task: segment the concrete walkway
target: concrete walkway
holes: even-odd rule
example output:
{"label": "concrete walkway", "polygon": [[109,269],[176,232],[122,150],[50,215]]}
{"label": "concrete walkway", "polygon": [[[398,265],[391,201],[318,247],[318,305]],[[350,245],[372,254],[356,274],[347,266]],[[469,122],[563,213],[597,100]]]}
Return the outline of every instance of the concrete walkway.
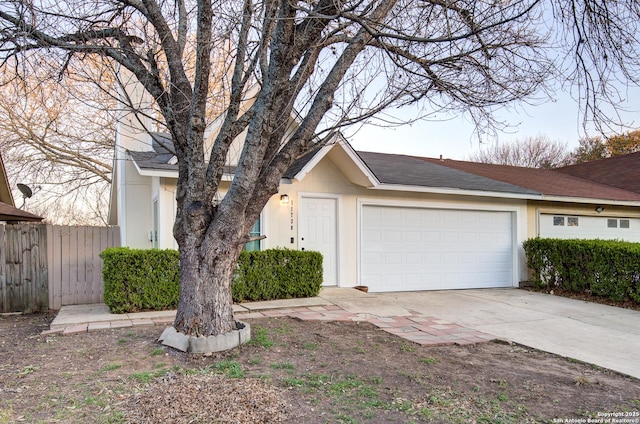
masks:
{"label": "concrete walkway", "polygon": [[[391,293],[364,293],[350,288],[323,288],[319,297],[248,303],[233,306],[237,319],[289,316],[304,320],[367,321],[386,331],[422,345],[457,344],[463,345],[497,339],[514,342],[541,350],[576,359],[640,378],[640,312],[515,289],[500,289]],[[47,333],[68,334],[137,325],[171,325],[176,311],[150,312],[114,315],[109,313],[105,305],[63,306]]]}

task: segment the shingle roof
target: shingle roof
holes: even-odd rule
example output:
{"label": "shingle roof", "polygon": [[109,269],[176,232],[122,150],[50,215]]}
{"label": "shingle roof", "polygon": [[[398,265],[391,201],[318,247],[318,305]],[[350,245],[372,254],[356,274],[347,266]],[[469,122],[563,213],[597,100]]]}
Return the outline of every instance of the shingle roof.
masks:
{"label": "shingle roof", "polygon": [[640,193],[640,152],[619,156],[558,168],[559,172],[626,190]]}
{"label": "shingle roof", "polygon": [[144,152],[132,151],[130,153],[133,159],[141,169],[166,170],[178,172],[178,168],[177,164],[168,164],[169,160],[174,156],[175,149],[170,134],[164,133],[150,133],[152,140],[152,145],[153,151]]}
{"label": "shingle roof", "polygon": [[[131,151],[129,152],[135,162],[140,169],[173,171],[178,172],[178,167],[177,163],[168,163],[175,155],[175,149],[170,134],[166,133],[150,133],[152,140],[152,145],[153,151],[147,151],[143,152],[137,151]],[[235,172],[236,167],[230,166],[224,166],[224,173],[231,174]]]}
{"label": "shingle roof", "polygon": [[524,194],[540,194],[533,190],[506,182],[483,177],[465,171],[452,168],[420,158],[403,155],[368,152],[357,152],[381,183],[401,185],[445,188]]}
{"label": "shingle roof", "polygon": [[419,158],[427,162],[440,164],[447,167],[464,171],[473,174],[523,187],[540,193],[549,196],[576,197],[613,200],[620,201],[640,201],[640,194],[563,173],[556,170],[529,168],[450,160],[451,159]]}
{"label": "shingle roof", "polygon": [[23,221],[38,222],[43,220],[44,218],[30,213],[0,201],[0,221],[15,222],[19,221]]}
{"label": "shingle roof", "polygon": [[315,155],[321,149],[319,148],[304,155],[296,160],[287,170],[283,176],[283,178],[290,179],[294,178],[306,165]]}
{"label": "shingle roof", "polygon": [[[640,168],[636,165],[640,160],[640,153],[622,156],[553,170],[529,168],[442,159],[417,157],[405,155],[370,152],[356,152],[381,183],[393,185],[428,187],[525,195],[538,195],[587,198],[620,201],[640,201]],[[142,169],[178,171],[177,164],[168,163],[174,155],[174,147],[169,134],[152,133],[152,145],[154,150],[149,152],[130,152],[137,165]],[[294,178],[317,153],[321,149],[316,149],[295,161],[284,174],[283,178]],[[233,174],[235,167],[225,167],[225,173]]]}

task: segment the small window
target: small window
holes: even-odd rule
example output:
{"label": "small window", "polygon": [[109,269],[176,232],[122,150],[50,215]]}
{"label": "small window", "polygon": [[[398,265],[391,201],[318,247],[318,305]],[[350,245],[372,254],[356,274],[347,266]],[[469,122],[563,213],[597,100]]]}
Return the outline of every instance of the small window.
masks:
{"label": "small window", "polygon": [[570,227],[575,227],[579,226],[579,218],[577,217],[568,217],[567,220],[567,225]]}
{"label": "small window", "polygon": [[621,219],[619,222],[619,224],[620,228],[624,228],[626,229],[630,228],[630,220],[628,219]]}
{"label": "small window", "polygon": [[610,228],[616,228],[618,227],[616,219],[608,219],[607,222],[607,227]]}
{"label": "small window", "polygon": [[152,229],[150,233],[150,238],[153,248],[159,248],[158,234],[159,230],[159,211],[158,200],[156,197],[152,202]]}
{"label": "small window", "polygon": [[565,217],[561,216],[554,216],[553,219],[553,225],[556,226],[564,226],[565,224]]}
{"label": "small window", "polygon": [[[257,237],[261,235],[261,219],[259,216],[256,222],[250,231],[249,236],[252,237]],[[255,240],[245,244],[245,250],[250,251],[259,251],[261,246],[260,240]]]}

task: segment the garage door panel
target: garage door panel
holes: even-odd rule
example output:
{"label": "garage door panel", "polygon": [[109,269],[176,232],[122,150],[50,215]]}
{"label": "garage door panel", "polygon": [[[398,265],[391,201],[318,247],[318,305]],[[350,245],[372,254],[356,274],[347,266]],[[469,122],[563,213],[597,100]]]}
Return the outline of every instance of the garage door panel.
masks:
{"label": "garage door panel", "polygon": [[391,230],[385,230],[383,233],[383,238],[386,243],[398,243],[402,241],[402,235],[401,231],[395,230],[397,231]]}
{"label": "garage door panel", "polygon": [[382,254],[370,253],[366,253],[368,254],[363,254],[362,259],[363,263],[373,264],[377,263],[381,263],[383,256]]}
{"label": "garage door panel", "polygon": [[461,242],[464,247],[468,244],[475,244],[478,240],[478,235],[473,233],[466,233],[460,235],[460,242]]}
{"label": "garage door panel", "polygon": [[478,255],[473,252],[466,252],[461,254],[460,255],[460,261],[465,264],[474,264],[472,265],[478,264]]}
{"label": "garage door panel", "polygon": [[422,240],[426,242],[432,241],[430,242],[441,242],[442,240],[442,236],[441,232],[431,231],[422,231],[423,236]]}
{"label": "garage door panel", "polygon": [[387,265],[398,265],[403,263],[402,259],[402,255],[399,253],[392,253],[384,256],[384,263]]}
{"label": "garage door panel", "polygon": [[414,231],[416,230],[412,231],[404,231],[403,234],[403,239],[405,243],[412,243],[421,242],[422,238],[422,235],[420,231]]}
{"label": "garage door panel", "polygon": [[[456,263],[460,262],[459,255],[456,253],[452,253],[448,252],[443,255],[443,259],[441,263],[442,264],[447,265],[458,264]],[[436,266],[441,264],[434,264],[432,264]]]}
{"label": "garage door panel", "polygon": [[[368,285],[371,291],[397,291],[484,287],[511,287],[513,278],[513,245],[511,212],[453,210],[372,206],[367,205],[362,208],[361,284]],[[383,237],[373,235],[381,232]]]}

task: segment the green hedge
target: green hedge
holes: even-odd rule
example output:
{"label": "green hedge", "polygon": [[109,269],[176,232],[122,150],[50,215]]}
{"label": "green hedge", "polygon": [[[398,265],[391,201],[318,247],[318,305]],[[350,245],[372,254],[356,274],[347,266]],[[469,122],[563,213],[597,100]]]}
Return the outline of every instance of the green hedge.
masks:
{"label": "green hedge", "polygon": [[[110,248],[102,252],[103,265],[104,301],[114,313],[133,312],[143,310],[160,310],[175,309],[178,303],[179,291],[179,256],[177,251],[173,250]],[[232,284],[232,294],[234,302],[265,300],[317,296],[323,279],[322,272],[322,255],[317,252],[273,249],[263,251],[241,252]]]}
{"label": "green hedge", "polygon": [[113,313],[133,312],[143,310],[168,310],[177,308],[179,293],[179,256],[176,250],[161,250],[155,249],[143,250],[118,247],[105,249],[100,255],[103,260],[104,301]]}
{"label": "green hedge", "polygon": [[263,251],[244,251],[240,256],[232,287],[232,293],[234,302],[310,297],[318,295],[323,280],[322,267],[323,256],[318,252],[274,249]]}
{"label": "green hedge", "polygon": [[527,264],[533,273],[533,282],[540,287],[557,287],[579,293],[587,293],[610,298],[617,301],[630,300],[640,303],[640,243],[599,240],[583,240],[547,239],[538,238],[525,241],[523,245],[527,258]]}

